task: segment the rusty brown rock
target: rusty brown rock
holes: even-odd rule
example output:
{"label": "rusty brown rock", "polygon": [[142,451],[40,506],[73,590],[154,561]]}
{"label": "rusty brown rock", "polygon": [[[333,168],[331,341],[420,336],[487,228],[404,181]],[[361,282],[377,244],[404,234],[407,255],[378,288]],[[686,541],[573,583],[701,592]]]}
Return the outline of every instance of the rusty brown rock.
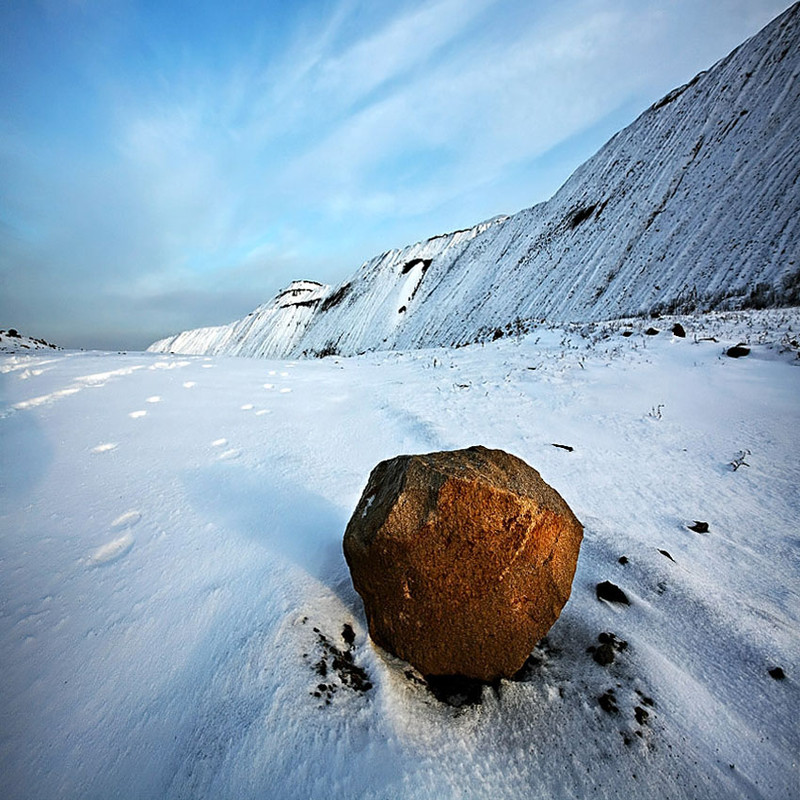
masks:
{"label": "rusty brown rock", "polygon": [[411,663],[424,675],[459,675],[485,680],[512,676],[557,619],[570,594],[582,536],[582,526],[561,496],[522,460],[507,453],[478,446],[463,450],[393,458],[376,465],[344,534],[344,551],[355,588],[363,599],[372,638],[378,645]]}

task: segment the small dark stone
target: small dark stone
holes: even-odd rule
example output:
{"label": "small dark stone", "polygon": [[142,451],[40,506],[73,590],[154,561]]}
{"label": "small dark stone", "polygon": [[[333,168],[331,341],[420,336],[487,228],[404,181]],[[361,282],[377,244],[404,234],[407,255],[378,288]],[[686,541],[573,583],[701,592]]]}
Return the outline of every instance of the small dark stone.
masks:
{"label": "small dark stone", "polygon": [[670,560],[674,562],[676,561],[674,559],[668,551],[661,549],[660,548],[658,552]]}
{"label": "small dark stone", "polygon": [[354,631],[352,627],[349,623],[345,623],[343,627],[342,633],[342,637],[347,645],[350,646],[354,643],[355,639],[355,635]]}
{"label": "small dark stone", "polygon": [[598,698],[599,704],[604,711],[610,714],[616,714],[619,710],[616,701],[614,690],[608,690]]}
{"label": "small dark stone", "polygon": [[613,644],[610,642],[605,642],[595,649],[593,656],[593,660],[601,666],[607,666],[613,663],[615,658],[615,653]]}
{"label": "small dark stone", "polygon": [[697,533],[707,533],[709,530],[709,525],[707,522],[699,521],[695,521],[693,525],[689,526],[689,530],[691,530]]}
{"label": "small dark stone", "polygon": [[776,680],[785,680],[786,676],[782,668],[777,666],[769,670],[769,673],[772,678]]}
{"label": "small dark stone", "polygon": [[629,559],[626,556],[622,556],[618,559],[618,563],[622,565],[627,565],[625,564],[629,563]]}
{"label": "small dark stone", "polygon": [[629,330],[624,330],[621,335],[626,338],[631,336],[633,335],[633,331]]}
{"label": "small dark stone", "polygon": [[605,581],[597,584],[596,589],[596,595],[598,600],[604,600],[609,602],[618,603],[626,605],[630,605],[630,601],[624,591],[614,584],[608,581]]}
{"label": "small dark stone", "polygon": [[672,332],[674,336],[681,338],[685,338],[686,334],[685,330],[680,323],[676,323],[672,328]]}
{"label": "small dark stone", "polygon": [[644,693],[639,690],[635,690],[640,699],[642,704],[646,706],[653,707],[655,706],[655,701],[651,697],[644,695]]}
{"label": "small dark stone", "polygon": [[738,358],[746,356],[750,354],[750,348],[746,347],[741,344],[737,344],[737,345],[730,348],[726,351],[726,356],[733,358]]}
{"label": "small dark stone", "polygon": [[646,724],[649,717],[649,713],[646,710],[639,706],[635,706],[634,712],[636,721],[640,726]]}
{"label": "small dark stone", "polygon": [[657,335],[659,332],[659,330],[652,327],[649,327],[645,332],[646,335],[651,336]]}

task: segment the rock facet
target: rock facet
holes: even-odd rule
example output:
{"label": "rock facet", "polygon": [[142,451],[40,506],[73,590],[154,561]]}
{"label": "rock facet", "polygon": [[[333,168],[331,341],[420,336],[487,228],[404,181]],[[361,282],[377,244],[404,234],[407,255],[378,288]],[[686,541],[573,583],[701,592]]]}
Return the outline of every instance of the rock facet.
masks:
{"label": "rock facet", "polygon": [[344,552],[356,589],[363,599],[372,638],[378,645],[411,663],[424,675],[458,675],[487,681],[517,673],[536,644],[554,624],[569,596],[583,533],[582,526],[561,496],[522,460],[503,451],[474,446],[468,449],[394,458],[376,465],[344,534]]}

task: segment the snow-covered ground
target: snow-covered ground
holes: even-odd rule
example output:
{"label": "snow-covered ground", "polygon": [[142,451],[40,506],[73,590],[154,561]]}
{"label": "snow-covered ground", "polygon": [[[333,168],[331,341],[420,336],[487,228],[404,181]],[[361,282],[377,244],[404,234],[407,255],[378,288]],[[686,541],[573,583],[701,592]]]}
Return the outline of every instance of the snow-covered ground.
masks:
{"label": "snow-covered ground", "polygon": [[[0,356],[0,793],[5,798],[560,798],[564,797],[795,798],[800,792],[800,492],[800,309],[684,318],[687,338],[674,337],[667,319],[534,331],[524,338],[468,347],[295,362],[137,354],[47,352]],[[341,554],[341,535],[372,467],[384,457],[481,443],[516,453],[542,472],[586,525],[571,601],[519,679],[484,688],[479,704],[456,707],[436,701],[412,670],[373,648]],[[605,632],[629,643],[609,666],[600,666],[587,651]],[[630,597],[629,607],[597,600],[594,586],[609,579]],[[728,358],[723,351],[742,340],[753,348],[745,358]],[[708,522],[707,534],[688,530],[695,521]],[[349,661],[346,624],[356,633]]]}

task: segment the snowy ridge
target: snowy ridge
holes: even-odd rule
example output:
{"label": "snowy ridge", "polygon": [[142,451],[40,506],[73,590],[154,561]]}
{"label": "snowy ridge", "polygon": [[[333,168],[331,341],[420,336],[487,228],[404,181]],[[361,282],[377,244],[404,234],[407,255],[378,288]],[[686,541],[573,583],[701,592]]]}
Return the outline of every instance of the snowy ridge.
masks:
{"label": "snowy ridge", "polygon": [[800,302],[800,269],[796,262],[800,214],[800,152],[795,143],[800,126],[800,3],[795,5],[705,73],[665,96],[582,165],[550,200],[510,217],[499,217],[473,228],[385,253],[365,263],[350,279],[334,289],[319,288],[312,304],[287,309],[278,305],[279,298],[238,322],[218,328],[192,331],[155,343],[149,350],[232,355],[290,356],[458,345],[529,329],[537,322],[593,321],[658,312],[789,305]]}

